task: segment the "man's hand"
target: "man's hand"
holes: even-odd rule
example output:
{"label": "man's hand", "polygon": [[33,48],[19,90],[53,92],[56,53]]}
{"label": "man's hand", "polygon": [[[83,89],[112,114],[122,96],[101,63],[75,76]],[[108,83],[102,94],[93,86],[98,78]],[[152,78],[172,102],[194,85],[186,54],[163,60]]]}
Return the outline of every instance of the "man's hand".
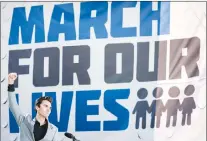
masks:
{"label": "man's hand", "polygon": [[17,77],[17,73],[10,73],[8,76],[8,84],[14,84],[14,80],[15,81]]}

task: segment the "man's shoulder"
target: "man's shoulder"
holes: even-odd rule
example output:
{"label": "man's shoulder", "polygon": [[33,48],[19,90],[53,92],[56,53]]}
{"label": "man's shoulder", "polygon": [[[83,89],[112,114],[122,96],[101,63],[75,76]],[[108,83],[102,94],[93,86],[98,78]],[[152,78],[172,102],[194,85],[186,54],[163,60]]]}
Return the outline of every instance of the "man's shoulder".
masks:
{"label": "man's shoulder", "polygon": [[28,121],[32,121],[33,120],[31,115],[27,113],[28,114],[23,115],[23,118],[27,120]]}
{"label": "man's shoulder", "polygon": [[49,124],[47,125],[51,128],[50,129],[54,130],[58,130],[57,126],[56,126],[53,124],[49,122],[48,121]]}
{"label": "man's shoulder", "polygon": [[21,115],[19,119],[20,120],[20,124],[22,122],[32,122],[33,120],[31,115],[29,114],[23,114],[25,115]]}

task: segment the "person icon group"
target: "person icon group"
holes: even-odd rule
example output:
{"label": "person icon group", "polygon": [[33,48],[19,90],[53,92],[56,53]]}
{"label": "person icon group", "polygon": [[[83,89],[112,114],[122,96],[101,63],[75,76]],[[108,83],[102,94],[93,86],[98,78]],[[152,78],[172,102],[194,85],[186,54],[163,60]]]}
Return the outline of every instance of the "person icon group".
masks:
{"label": "person icon group", "polygon": [[132,114],[136,114],[136,121],[135,128],[138,129],[139,127],[140,120],[142,119],[142,128],[145,129],[146,127],[146,117],[147,113],[151,114],[151,120],[150,127],[154,129],[155,123],[155,119],[156,121],[156,127],[159,128],[160,126],[161,118],[163,114],[162,113],[167,111],[166,127],[170,126],[171,117],[173,119],[172,124],[173,127],[176,126],[177,120],[177,116],[178,110],[183,112],[182,113],[182,121],[181,125],[184,126],[186,123],[186,118],[187,120],[187,125],[191,125],[191,115],[196,107],[196,105],[193,97],[190,96],[195,92],[195,87],[192,85],[188,85],[185,89],[184,91],[185,97],[181,104],[180,100],[177,98],[180,94],[180,91],[178,87],[174,87],[176,86],[170,88],[168,93],[170,97],[167,101],[165,105],[164,104],[162,100],[163,90],[160,86],[154,89],[152,94],[153,94],[154,99],[150,106],[147,100],[145,100],[148,94],[148,93],[147,89],[143,88],[139,89],[137,93],[137,97],[141,100],[136,103],[136,104],[133,110]]}

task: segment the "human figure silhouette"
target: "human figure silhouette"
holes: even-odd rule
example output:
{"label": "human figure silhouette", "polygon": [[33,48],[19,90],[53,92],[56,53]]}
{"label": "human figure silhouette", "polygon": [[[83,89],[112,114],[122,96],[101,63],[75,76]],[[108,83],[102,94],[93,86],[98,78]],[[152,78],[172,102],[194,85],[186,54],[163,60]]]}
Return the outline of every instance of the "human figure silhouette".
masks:
{"label": "human figure silhouette", "polygon": [[[135,128],[137,129],[139,128],[139,124],[141,117],[142,119],[142,128],[145,129],[146,127],[146,110],[147,112],[149,108],[148,101],[144,100],[140,101],[139,100],[136,104],[132,113],[135,114],[136,112],[136,123]],[[141,88],[137,93],[138,98],[141,99],[145,99],[147,97],[148,93],[147,89],[143,88]]]}
{"label": "human figure silhouette", "polygon": [[149,109],[149,113],[151,113],[151,122],[150,127],[153,128],[154,128],[155,122],[155,117],[156,119],[156,127],[159,128],[160,126],[160,121],[162,114],[163,111],[164,113],[166,109],[165,108],[163,103],[161,99],[159,99],[163,94],[163,89],[160,87],[158,87],[153,90],[153,95],[156,99],[152,101],[152,103]]}
{"label": "human figure silhouette", "polygon": [[179,88],[174,86],[175,87],[172,87],[170,88],[168,94],[169,92],[169,96],[173,99],[169,99],[166,104],[165,107],[167,111],[167,118],[166,127],[169,127],[170,123],[170,120],[173,115],[173,124],[171,125],[176,126],[177,118],[177,112],[180,107],[180,103],[179,99],[175,99],[180,93],[180,92]]}
{"label": "human figure silhouette", "polygon": [[196,106],[196,105],[193,97],[188,97],[193,94],[195,90],[195,87],[193,85],[189,85],[185,88],[184,93],[187,97],[185,98],[184,99],[181,105],[180,106],[180,110],[179,108],[180,112],[182,109],[182,114],[183,114],[182,119],[182,123],[181,123],[183,127],[185,125],[186,119],[187,117],[187,125],[190,125],[191,123],[191,115],[193,111],[194,108],[195,110]]}

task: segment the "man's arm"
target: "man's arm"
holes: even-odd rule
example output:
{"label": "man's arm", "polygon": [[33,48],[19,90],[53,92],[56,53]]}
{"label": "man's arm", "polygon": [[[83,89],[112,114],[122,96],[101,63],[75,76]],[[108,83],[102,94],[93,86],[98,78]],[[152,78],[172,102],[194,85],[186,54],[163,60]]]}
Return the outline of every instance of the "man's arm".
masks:
{"label": "man's arm", "polygon": [[19,126],[23,118],[23,115],[19,106],[17,103],[16,99],[15,94],[14,82],[17,77],[18,76],[14,73],[10,73],[12,74],[9,74],[8,81],[9,82],[8,87],[8,93],[9,107],[12,113],[15,118],[16,121]]}
{"label": "man's arm", "polygon": [[51,141],[63,141],[67,138],[65,136],[63,137],[57,134],[60,134],[58,133],[58,129],[56,127],[56,129],[53,140]]}

